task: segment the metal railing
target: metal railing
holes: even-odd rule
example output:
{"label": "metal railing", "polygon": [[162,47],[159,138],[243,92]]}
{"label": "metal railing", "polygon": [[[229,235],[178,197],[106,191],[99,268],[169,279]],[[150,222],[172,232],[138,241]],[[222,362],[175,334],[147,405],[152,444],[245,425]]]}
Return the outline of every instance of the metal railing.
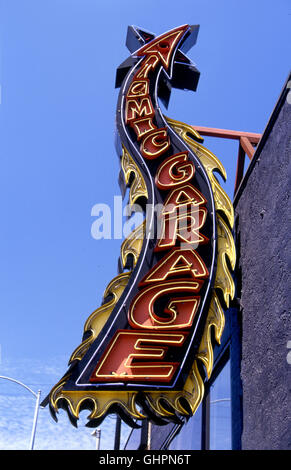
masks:
{"label": "metal railing", "polygon": [[211,128],[198,126],[192,126],[201,136],[205,136],[228,139],[234,140],[238,140],[239,144],[237,162],[235,182],[234,189],[234,194],[235,194],[242,180],[244,172],[245,156],[246,154],[250,160],[252,159],[255,151],[255,147],[256,147],[260,140],[262,135],[257,133],[253,133],[241,131],[228,130],[224,129]]}

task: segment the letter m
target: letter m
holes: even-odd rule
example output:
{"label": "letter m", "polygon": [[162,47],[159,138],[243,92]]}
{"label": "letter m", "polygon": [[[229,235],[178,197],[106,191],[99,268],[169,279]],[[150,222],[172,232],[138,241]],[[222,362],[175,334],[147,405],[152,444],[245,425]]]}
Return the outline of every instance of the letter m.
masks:
{"label": "letter m", "polygon": [[129,123],[137,118],[142,117],[153,117],[154,115],[154,110],[150,97],[142,97],[144,98],[127,99],[126,104],[126,109],[125,113],[126,117],[126,123]]}

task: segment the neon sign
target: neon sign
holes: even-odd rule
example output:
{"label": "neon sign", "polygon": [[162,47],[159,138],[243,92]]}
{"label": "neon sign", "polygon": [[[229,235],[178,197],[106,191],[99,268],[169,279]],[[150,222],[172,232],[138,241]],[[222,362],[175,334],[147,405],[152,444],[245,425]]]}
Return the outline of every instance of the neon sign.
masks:
{"label": "neon sign", "polygon": [[54,416],[59,408],[67,409],[71,419],[76,422],[80,409],[90,408],[89,425],[96,427],[108,412],[118,412],[127,423],[134,425],[134,419],[149,418],[160,425],[194,413],[202,399],[204,378],[197,365],[199,360],[204,366],[205,377],[210,376],[213,364],[211,329],[214,329],[216,340],[220,339],[224,324],[224,311],[234,294],[234,286],[227,260],[233,270],[235,262],[235,251],[231,231],[233,224],[233,207],[214,175],[215,170],[226,177],[224,168],[214,155],[202,145],[202,139],[192,127],[168,118],[160,110],[159,99],[167,105],[172,87],[195,90],[199,79],[199,72],[185,54],[196,41],[199,26],[183,25],[157,37],[136,27],[128,27],[127,45],[132,55],[117,70],[116,86],[120,88],[116,117],[119,153],[124,183],[129,189],[130,204],[138,203],[147,208],[145,221],[121,244],[120,273],[111,282],[104,293],[104,304],[91,314],[85,325],[82,344],[72,353],[69,371],[52,390],[49,397],[50,408]]}

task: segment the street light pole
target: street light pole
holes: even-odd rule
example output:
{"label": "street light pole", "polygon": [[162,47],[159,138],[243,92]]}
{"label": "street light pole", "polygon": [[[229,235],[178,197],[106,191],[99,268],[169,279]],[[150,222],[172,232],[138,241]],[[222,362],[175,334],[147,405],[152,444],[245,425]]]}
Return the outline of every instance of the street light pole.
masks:
{"label": "street light pole", "polygon": [[38,418],[39,406],[41,394],[41,390],[38,390],[36,400],[34,416],[30,443],[30,450],[33,450],[34,446],[35,437],[37,421]]}
{"label": "street light pole", "polygon": [[41,394],[41,390],[40,390],[36,393],[29,387],[23,383],[17,380],[10,377],[0,375],[0,379],[4,379],[15,383],[21,386],[27,390],[35,397],[36,401],[34,414],[33,425],[31,435],[29,450],[33,450],[34,446],[35,437],[37,421],[38,417],[40,398]]}
{"label": "street light pole", "polygon": [[95,429],[91,434],[91,435],[96,437],[96,450],[100,450],[101,431],[101,429],[97,428],[99,429]]}

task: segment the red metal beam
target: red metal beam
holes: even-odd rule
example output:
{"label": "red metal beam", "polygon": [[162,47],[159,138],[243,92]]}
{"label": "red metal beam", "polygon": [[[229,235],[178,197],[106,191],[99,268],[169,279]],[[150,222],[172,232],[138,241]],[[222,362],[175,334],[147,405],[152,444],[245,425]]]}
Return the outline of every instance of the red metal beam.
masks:
{"label": "red metal beam", "polygon": [[200,134],[205,136],[218,137],[222,138],[239,140],[243,137],[247,138],[251,143],[257,144],[261,138],[261,134],[248,132],[238,131],[223,129],[211,128],[199,126],[190,126],[192,127]]}
{"label": "red metal beam", "polygon": [[240,140],[240,145],[243,149],[244,151],[251,160],[253,156],[255,150],[252,144],[249,139],[245,137],[241,137]]}

